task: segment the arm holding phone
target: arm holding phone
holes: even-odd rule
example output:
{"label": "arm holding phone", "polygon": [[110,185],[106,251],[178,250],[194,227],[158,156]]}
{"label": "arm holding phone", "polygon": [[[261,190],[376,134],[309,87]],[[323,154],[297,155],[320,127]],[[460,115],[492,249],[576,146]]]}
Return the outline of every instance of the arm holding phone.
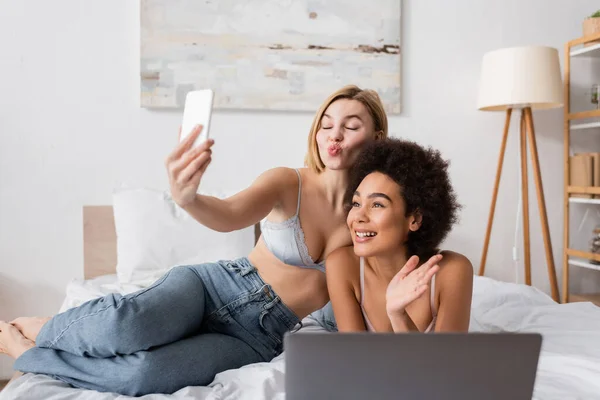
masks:
{"label": "arm holding phone", "polygon": [[168,172],[172,197],[176,203],[202,224],[215,231],[228,232],[244,228],[255,224],[268,215],[270,211],[280,203],[280,190],[286,188],[288,183],[296,184],[297,177],[286,168],[275,168],[262,173],[250,187],[226,199],[203,195],[197,193],[201,179],[212,159],[213,139],[208,138],[208,132],[211,116],[213,93],[209,90],[191,92],[187,95],[179,143],[167,158],[165,162]]}

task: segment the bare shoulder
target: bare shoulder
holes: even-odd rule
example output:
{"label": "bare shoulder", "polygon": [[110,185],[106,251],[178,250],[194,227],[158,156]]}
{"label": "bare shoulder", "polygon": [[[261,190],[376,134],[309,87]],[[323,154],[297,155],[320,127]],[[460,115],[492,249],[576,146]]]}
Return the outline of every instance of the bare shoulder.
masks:
{"label": "bare shoulder", "polygon": [[341,269],[345,270],[358,268],[360,260],[358,256],[355,255],[354,250],[352,245],[348,246],[344,246],[336,249],[329,254],[327,258],[327,267],[331,265],[334,269]]}
{"label": "bare shoulder", "polygon": [[273,208],[279,208],[286,204],[289,206],[290,210],[295,208],[298,185],[298,175],[294,169],[285,167],[276,167],[265,171],[254,181],[253,186],[261,189],[276,196],[278,198]]}
{"label": "bare shoulder", "polygon": [[260,181],[284,185],[291,184],[297,185],[298,181],[298,176],[294,169],[286,167],[276,167],[267,170],[258,176],[257,181]]}
{"label": "bare shoulder", "polygon": [[355,254],[352,246],[345,246],[336,249],[327,256],[326,263],[326,267],[327,275],[338,279],[342,278],[349,281],[353,281],[358,278],[359,274],[360,259]]}
{"label": "bare shoulder", "polygon": [[440,253],[443,257],[439,264],[440,268],[436,275],[436,279],[441,285],[468,289],[472,287],[473,277],[473,265],[467,257],[459,253],[451,251],[443,251]]}
{"label": "bare shoulder", "polygon": [[470,272],[473,272],[473,267],[469,259],[465,256],[463,254],[447,250],[439,252],[443,257],[440,263],[440,267],[445,266],[451,266],[454,268],[470,269]]}
{"label": "bare shoulder", "polygon": [[330,253],[326,259],[326,273],[327,283],[330,293],[330,298],[332,291],[337,292],[352,292],[355,298],[359,300],[360,286],[360,259],[355,254],[352,245],[338,248]]}

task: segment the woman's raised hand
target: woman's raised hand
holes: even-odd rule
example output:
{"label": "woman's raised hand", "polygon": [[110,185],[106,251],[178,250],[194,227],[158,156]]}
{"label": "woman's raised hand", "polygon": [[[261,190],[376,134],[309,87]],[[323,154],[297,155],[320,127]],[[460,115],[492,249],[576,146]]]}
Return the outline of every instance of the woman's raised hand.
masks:
{"label": "woman's raised hand", "polygon": [[425,263],[417,268],[420,259],[416,256],[412,256],[398,273],[393,278],[388,285],[386,293],[386,309],[387,313],[390,318],[401,315],[405,312],[406,307],[426,292],[433,276],[439,269],[438,262],[442,259],[442,255],[434,255]]}
{"label": "woman's raised hand", "polygon": [[[168,173],[171,195],[173,199],[180,207],[184,208],[194,201],[202,177],[211,161],[212,152],[211,148],[215,140],[209,139],[198,146],[192,147],[195,140],[202,131],[203,126],[196,126],[192,132],[182,141],[181,141],[167,157],[165,163]],[[178,135],[181,136],[181,127]]]}

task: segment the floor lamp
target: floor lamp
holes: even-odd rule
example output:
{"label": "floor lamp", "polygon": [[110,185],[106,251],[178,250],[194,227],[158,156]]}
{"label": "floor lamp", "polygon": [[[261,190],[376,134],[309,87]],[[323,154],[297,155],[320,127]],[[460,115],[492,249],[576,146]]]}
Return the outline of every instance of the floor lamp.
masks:
{"label": "floor lamp", "polygon": [[529,143],[544,245],[552,297],[555,301],[559,301],[558,287],[550,237],[540,168],[533,121],[532,109],[545,109],[561,107],[563,103],[563,91],[558,53],[555,48],[540,46],[526,46],[501,49],[489,52],[483,56],[479,88],[478,109],[485,111],[504,111],[506,116],[490,210],[480,266],[479,275],[484,275],[487,255],[506,146],[512,111],[520,110],[520,148],[521,158],[520,162],[522,191],[525,283],[531,286],[530,236],[529,229],[528,181],[527,164],[527,141]]}

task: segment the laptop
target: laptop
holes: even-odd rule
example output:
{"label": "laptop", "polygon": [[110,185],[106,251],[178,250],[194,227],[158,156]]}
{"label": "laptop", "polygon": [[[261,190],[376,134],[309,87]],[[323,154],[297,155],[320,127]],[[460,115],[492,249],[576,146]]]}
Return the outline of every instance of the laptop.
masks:
{"label": "laptop", "polygon": [[285,377],[286,400],[357,399],[398,400],[434,399],[460,400],[531,399],[533,392],[542,339],[541,334],[531,333],[437,333],[433,334],[411,333],[406,334],[378,333],[300,333],[286,334],[284,339]]}

